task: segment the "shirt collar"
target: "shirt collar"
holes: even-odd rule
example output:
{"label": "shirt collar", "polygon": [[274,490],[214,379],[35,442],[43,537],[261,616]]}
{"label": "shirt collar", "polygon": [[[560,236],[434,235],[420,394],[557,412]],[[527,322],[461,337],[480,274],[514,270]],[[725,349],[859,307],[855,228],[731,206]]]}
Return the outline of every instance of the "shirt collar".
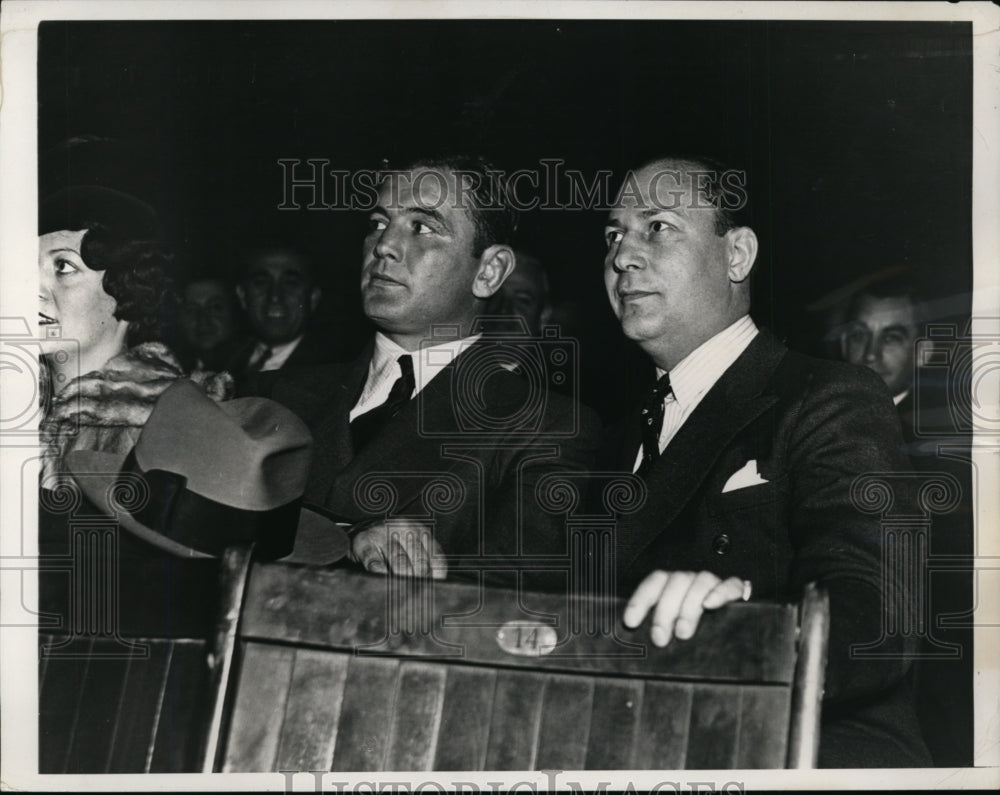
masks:
{"label": "shirt collar", "polygon": [[303,334],[286,343],[267,346],[267,344],[262,342],[258,343],[261,348],[265,349],[270,346],[271,351],[270,358],[275,358],[291,352],[300,343],[304,336]]}
{"label": "shirt collar", "polygon": [[[759,332],[750,315],[745,315],[728,327],[700,345],[669,371],[671,388],[675,399],[682,408],[686,408],[701,398],[736,360]],[[657,377],[667,372],[657,368]]]}
{"label": "shirt collar", "polygon": [[[261,364],[263,370],[274,369],[280,369],[305,336],[302,334],[290,342],[273,345],[269,345],[263,341],[258,341],[250,360]],[[265,359],[261,363],[260,358],[266,355]]]}
{"label": "shirt collar", "polygon": [[410,355],[413,359],[415,382],[415,392],[421,391],[437,374],[450,365],[454,358],[480,339],[481,334],[459,339],[450,340],[434,345],[423,345],[417,350],[409,352],[379,331],[375,335],[375,346],[370,370],[374,373],[380,373],[389,367],[397,369],[399,356]]}

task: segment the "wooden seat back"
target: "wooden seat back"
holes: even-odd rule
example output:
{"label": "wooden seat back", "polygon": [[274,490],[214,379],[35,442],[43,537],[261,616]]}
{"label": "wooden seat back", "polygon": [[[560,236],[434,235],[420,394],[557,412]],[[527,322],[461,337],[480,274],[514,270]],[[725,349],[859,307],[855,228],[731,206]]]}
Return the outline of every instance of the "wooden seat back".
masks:
{"label": "wooden seat back", "polygon": [[229,609],[229,627],[221,627],[214,656],[217,684],[206,745],[205,770],[282,771],[672,769],[809,767],[815,765],[828,613],[822,592],[810,586],[801,605],[738,602],[704,616],[695,638],[658,648],[646,643],[648,626],[629,632],[620,622],[621,600],[532,593],[482,587],[475,583],[386,578],[343,569],[315,570],[273,563],[249,565],[249,555],[233,552],[225,561],[240,596]]}
{"label": "wooden seat back", "polygon": [[121,639],[39,634],[39,772],[85,774],[120,773],[170,773],[191,772],[198,769],[201,720],[205,695],[205,640],[178,638],[132,638],[125,644]]}

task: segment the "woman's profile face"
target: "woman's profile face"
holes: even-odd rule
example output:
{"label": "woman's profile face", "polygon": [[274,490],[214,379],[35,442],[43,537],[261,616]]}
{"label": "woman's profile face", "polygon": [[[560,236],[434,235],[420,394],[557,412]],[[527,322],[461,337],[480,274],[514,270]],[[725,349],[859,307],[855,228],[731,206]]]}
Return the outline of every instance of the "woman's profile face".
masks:
{"label": "woman's profile face", "polygon": [[[40,306],[39,333],[43,352],[52,353],[61,350],[69,352],[78,344],[80,358],[90,362],[89,354],[106,352],[109,358],[118,353],[123,346],[124,333],[127,323],[114,318],[116,301],[103,290],[103,271],[92,270],[84,263],[80,252],[85,230],[74,231],[64,230],[41,235],[39,239],[39,266]],[[95,366],[103,366],[103,360]]]}

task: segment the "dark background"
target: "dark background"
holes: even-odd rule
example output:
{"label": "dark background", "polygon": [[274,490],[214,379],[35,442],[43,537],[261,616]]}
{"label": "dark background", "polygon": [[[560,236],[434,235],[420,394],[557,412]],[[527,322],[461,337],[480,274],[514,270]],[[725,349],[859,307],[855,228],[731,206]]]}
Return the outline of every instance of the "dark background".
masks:
{"label": "dark background", "polygon": [[[336,169],[378,168],[385,157],[396,167],[412,156],[449,150],[484,153],[500,167],[540,169],[540,158],[559,158],[588,175],[599,169],[623,170],[652,153],[678,151],[712,154],[749,171],[754,225],[763,243],[754,284],[754,316],[802,350],[817,350],[822,314],[806,309],[862,275],[906,263],[933,296],[953,296],[967,306],[971,287],[971,26],[967,23],[467,21],[255,22],[45,22],[39,32],[39,124],[41,190],[61,181],[98,180],[134,191],[157,205],[179,257],[192,270],[234,267],[240,246],[253,236],[291,237],[311,249],[323,265],[326,317],[355,322],[362,215],[340,211],[277,211],[283,193],[279,158],[326,157]],[[607,414],[619,403],[621,386],[632,383],[633,363],[602,292],[602,213],[583,211],[535,211],[522,221],[522,245],[537,252],[550,269],[554,300],[583,307],[580,336],[586,399]],[[115,138],[120,143],[96,156],[71,155],[63,142],[81,134]]]}

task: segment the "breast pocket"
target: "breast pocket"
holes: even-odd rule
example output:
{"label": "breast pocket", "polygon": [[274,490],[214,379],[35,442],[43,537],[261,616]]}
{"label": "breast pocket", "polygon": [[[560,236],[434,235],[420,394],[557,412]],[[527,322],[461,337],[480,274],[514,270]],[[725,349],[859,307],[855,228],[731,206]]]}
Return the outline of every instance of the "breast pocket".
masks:
{"label": "breast pocket", "polygon": [[787,474],[775,480],[738,489],[723,493],[719,493],[705,501],[709,512],[712,516],[720,516],[739,511],[758,509],[764,509],[773,510],[777,503],[783,502],[787,495],[789,484]]}

